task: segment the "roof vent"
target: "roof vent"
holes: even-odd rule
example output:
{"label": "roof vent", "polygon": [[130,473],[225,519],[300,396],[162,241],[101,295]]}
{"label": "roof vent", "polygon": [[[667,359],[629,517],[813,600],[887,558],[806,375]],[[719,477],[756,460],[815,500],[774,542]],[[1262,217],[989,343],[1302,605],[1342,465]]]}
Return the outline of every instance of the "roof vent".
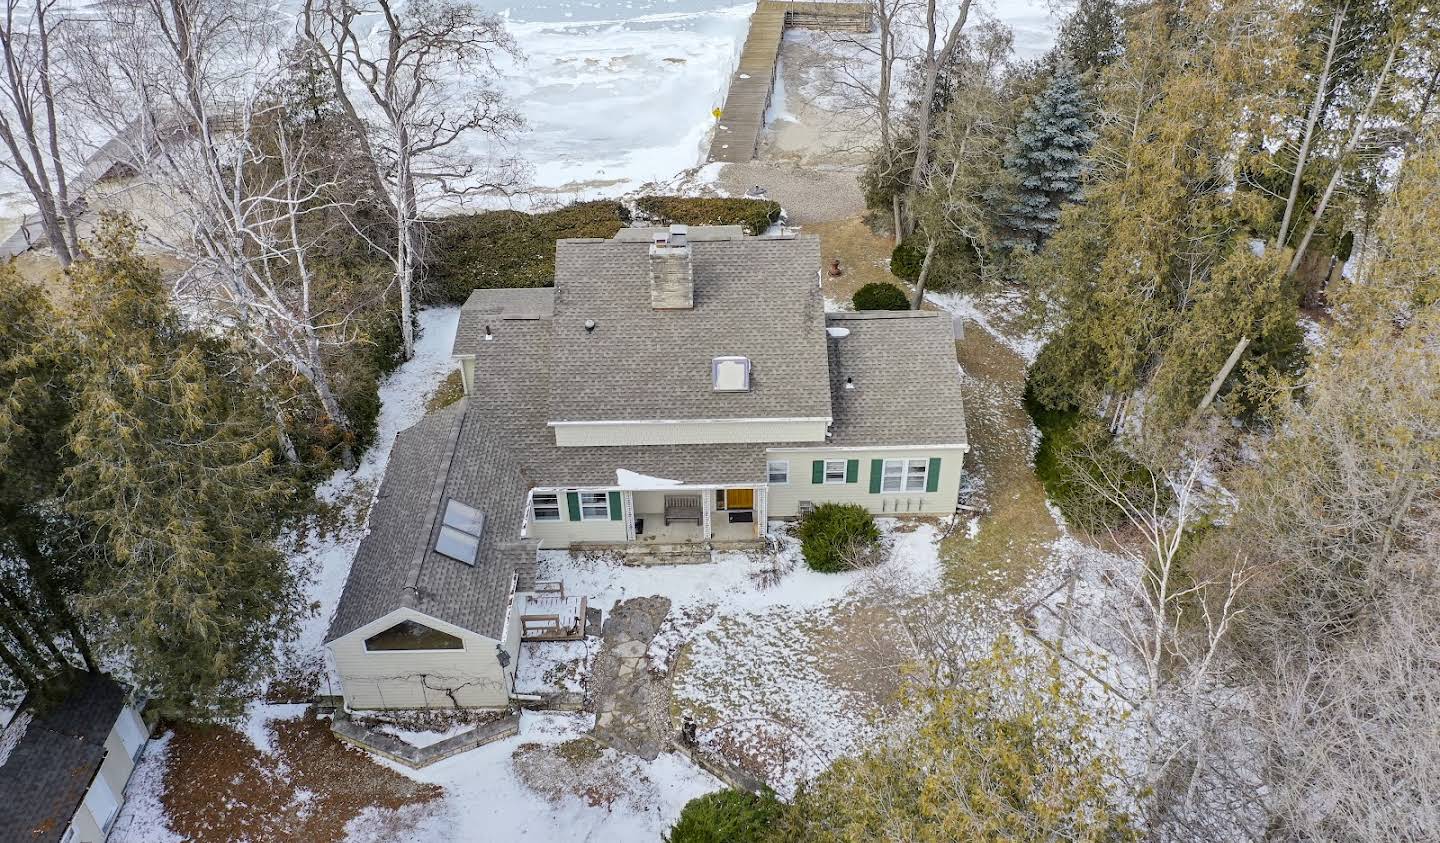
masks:
{"label": "roof vent", "polygon": [[848,390],[852,390],[856,388],[853,379],[853,377],[847,376],[844,383],[844,388]]}
{"label": "roof vent", "polygon": [[688,227],[681,225],[672,225],[667,231],[656,231],[649,253],[652,309],[693,309],[693,271],[690,248],[688,244]]}
{"label": "roof vent", "polygon": [[713,357],[712,364],[712,384],[714,392],[748,392],[750,388],[750,380],[751,368],[749,359],[743,356]]}
{"label": "roof vent", "polygon": [[450,498],[446,505],[439,534],[436,540],[435,549],[438,553],[473,566],[477,557],[479,543],[485,520],[483,513],[465,504]]}

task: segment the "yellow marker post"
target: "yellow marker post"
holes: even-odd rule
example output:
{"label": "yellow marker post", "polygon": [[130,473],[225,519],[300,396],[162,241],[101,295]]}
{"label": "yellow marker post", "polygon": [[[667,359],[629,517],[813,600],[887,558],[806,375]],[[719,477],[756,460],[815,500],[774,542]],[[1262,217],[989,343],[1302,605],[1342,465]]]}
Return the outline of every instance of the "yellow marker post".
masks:
{"label": "yellow marker post", "polygon": [[717,121],[722,117],[723,111],[721,108],[718,107],[712,110],[712,115]]}

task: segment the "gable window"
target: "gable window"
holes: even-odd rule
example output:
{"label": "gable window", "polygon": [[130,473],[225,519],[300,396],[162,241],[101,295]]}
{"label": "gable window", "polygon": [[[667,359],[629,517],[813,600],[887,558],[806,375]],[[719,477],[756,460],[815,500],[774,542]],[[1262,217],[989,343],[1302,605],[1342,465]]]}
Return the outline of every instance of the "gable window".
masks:
{"label": "gable window", "polygon": [[778,461],[769,461],[767,464],[767,481],[771,484],[788,484],[789,470],[789,461],[780,460]]}
{"label": "gable window", "polygon": [[410,620],[406,620],[367,639],[364,644],[367,651],[451,650],[464,650],[463,641],[457,637]]}
{"label": "gable window", "polygon": [[559,497],[557,493],[541,493],[537,492],[532,494],[532,517],[534,521],[557,521],[561,520]]}
{"label": "gable window", "polygon": [[884,460],[881,492],[898,492],[925,491],[927,485],[928,461],[924,459],[898,460]]}
{"label": "gable window", "polygon": [[609,495],[605,492],[581,492],[579,495],[580,499],[581,513],[582,520],[610,520],[609,501]]}
{"label": "gable window", "polygon": [[824,463],[824,475],[823,479],[825,484],[842,484],[846,482],[846,474],[847,460],[826,460]]}
{"label": "gable window", "polygon": [[446,504],[440,530],[435,543],[435,550],[443,555],[471,565],[475,563],[485,519],[484,514],[473,508],[454,499],[449,499]]}

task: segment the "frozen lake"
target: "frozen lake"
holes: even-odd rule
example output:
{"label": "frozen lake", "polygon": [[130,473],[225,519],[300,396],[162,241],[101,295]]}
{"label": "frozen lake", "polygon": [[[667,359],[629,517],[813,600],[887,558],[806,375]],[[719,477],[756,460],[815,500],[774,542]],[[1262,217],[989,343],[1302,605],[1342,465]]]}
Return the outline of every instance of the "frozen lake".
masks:
{"label": "frozen lake", "polygon": [[[705,137],[712,124],[711,110],[723,102],[726,86],[743,41],[754,4],[716,0],[475,0],[479,5],[503,15],[526,58],[522,65],[507,68],[504,86],[528,122],[527,131],[516,141],[515,150],[531,164],[538,198],[566,200],[624,193],[648,181],[667,179],[701,162]],[[976,5],[1015,28],[1017,57],[1030,57],[1046,50],[1054,38],[1046,0],[993,0]],[[0,228],[8,233],[19,209],[28,203],[14,174],[0,170]]]}

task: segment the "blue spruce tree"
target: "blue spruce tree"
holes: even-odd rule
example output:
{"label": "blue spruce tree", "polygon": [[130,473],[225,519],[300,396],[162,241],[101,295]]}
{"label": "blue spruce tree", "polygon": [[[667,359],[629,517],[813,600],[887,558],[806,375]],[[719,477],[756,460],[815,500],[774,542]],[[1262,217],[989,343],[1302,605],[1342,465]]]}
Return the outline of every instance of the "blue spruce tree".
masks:
{"label": "blue spruce tree", "polygon": [[1086,155],[1097,137],[1091,127],[1092,113],[1078,73],[1069,58],[1062,58],[1057,63],[1048,85],[1023,114],[1017,127],[1013,145],[1004,163],[1016,180],[1016,193],[1003,217],[1008,233],[1004,240],[1009,247],[1031,251],[1038,249],[1058,227],[1061,205],[1081,201],[1084,176],[1088,168]]}

